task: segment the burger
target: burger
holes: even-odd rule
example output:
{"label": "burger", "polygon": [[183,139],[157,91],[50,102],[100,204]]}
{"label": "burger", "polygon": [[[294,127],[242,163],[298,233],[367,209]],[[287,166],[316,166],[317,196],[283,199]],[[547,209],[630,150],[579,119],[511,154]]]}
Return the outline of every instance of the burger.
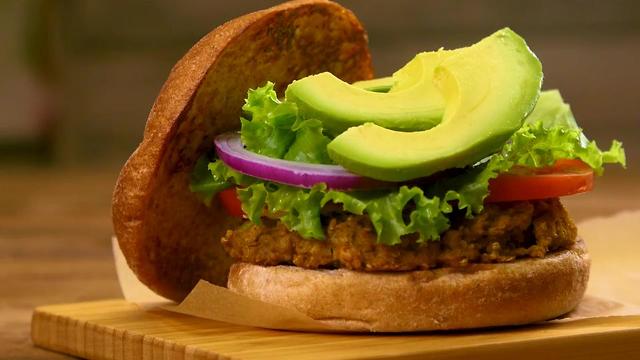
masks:
{"label": "burger", "polygon": [[559,197],[588,191],[606,163],[625,163],[624,151],[617,140],[604,152],[586,138],[558,90],[541,90],[543,75],[540,62],[519,35],[506,27],[465,48],[421,52],[391,76],[374,79],[365,30],[352,12],[331,1],[307,0],[290,2],[229,21],[202,38],[173,68],[151,110],[142,141],[122,170],[113,197],[113,228],[129,265],[143,283],[159,294],[180,302],[201,278],[253,299],[296,309],[338,330],[395,332],[470,328],[523,324],[557,317],[574,309],[585,292],[589,272],[589,255]]}

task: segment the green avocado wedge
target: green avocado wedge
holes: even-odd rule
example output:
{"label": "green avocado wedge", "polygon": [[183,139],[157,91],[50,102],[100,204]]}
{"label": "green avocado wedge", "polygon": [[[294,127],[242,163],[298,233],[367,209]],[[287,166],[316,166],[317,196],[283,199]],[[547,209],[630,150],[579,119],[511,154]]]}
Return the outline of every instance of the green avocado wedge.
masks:
{"label": "green avocado wedge", "polygon": [[388,76],[390,77],[377,78],[369,80],[358,81],[353,83],[352,85],[359,88],[369,91],[381,93],[387,93],[391,88],[394,84],[394,80],[392,76]]}
{"label": "green avocado wedge", "polygon": [[[523,39],[509,28],[505,28],[469,47],[460,49],[437,65],[434,70],[433,83],[443,96],[446,105],[442,122],[429,130],[412,132],[401,132],[386,128],[381,124],[368,123],[350,128],[335,138],[328,146],[329,155],[334,161],[357,174],[386,181],[404,181],[427,176],[446,169],[464,167],[475,163],[500,149],[512,134],[521,127],[525,118],[535,105],[539,95],[543,76],[540,62],[530,50]],[[407,90],[394,92],[392,88],[390,93],[400,94]]]}
{"label": "green avocado wedge", "polygon": [[[288,86],[285,94],[286,100],[295,103],[304,118],[313,118],[321,120],[324,128],[329,134],[336,136],[349,128],[371,122],[386,128],[401,131],[416,131],[429,129],[440,123],[444,114],[444,99],[433,81],[433,71],[439,63],[452,55],[452,51],[439,50],[420,54],[397,72],[404,78],[401,90],[394,89],[387,93],[383,92],[387,84],[375,91],[375,83],[349,84],[326,72],[311,76],[295,81]],[[393,78],[395,82],[397,74],[394,74]]]}

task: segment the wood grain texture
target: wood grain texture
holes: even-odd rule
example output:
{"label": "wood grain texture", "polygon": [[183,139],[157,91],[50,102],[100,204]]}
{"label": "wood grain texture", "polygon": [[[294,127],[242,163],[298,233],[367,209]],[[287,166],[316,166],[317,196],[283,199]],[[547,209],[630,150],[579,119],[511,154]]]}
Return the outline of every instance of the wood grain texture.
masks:
{"label": "wood grain texture", "polygon": [[630,358],[640,352],[640,316],[585,320],[571,323],[553,324],[468,332],[445,332],[415,335],[357,335],[301,333],[259,329],[221,323],[159,310],[145,311],[122,300],[106,300],[100,301],[39,307],[34,313],[32,324],[32,337],[36,345],[77,356],[95,359],[218,359],[222,358],[257,359],[285,358],[290,359],[326,358],[337,359],[397,358],[462,359],[472,355],[475,360],[515,357],[521,359],[538,358],[543,354],[548,358],[574,359],[587,356],[605,358]]}

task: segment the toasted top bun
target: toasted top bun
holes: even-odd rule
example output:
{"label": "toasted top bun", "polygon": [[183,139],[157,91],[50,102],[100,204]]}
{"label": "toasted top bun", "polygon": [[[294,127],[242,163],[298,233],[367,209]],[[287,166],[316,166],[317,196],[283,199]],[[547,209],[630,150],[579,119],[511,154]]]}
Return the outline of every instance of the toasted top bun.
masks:
{"label": "toasted top bun", "polygon": [[189,189],[189,177],[197,158],[213,147],[213,139],[219,133],[239,129],[241,109],[247,90],[272,80],[280,94],[292,80],[327,70],[347,82],[372,78],[372,69],[365,30],[355,16],[340,5],[325,0],[303,0],[289,2],[269,9],[249,14],[225,23],[201,39],[173,68],[149,114],[142,142],[122,169],[114,192],[112,210],[115,233],[129,265],[143,283],[159,294],[177,301],[182,300],[200,278],[224,286],[231,261],[218,242],[225,230],[237,224],[238,220],[227,216],[215,199],[210,207],[206,207]]}
{"label": "toasted top bun", "polygon": [[432,270],[394,273],[371,273],[346,270],[311,270],[290,266],[277,266],[267,267],[243,263],[234,264],[229,275],[229,289],[251,298],[298,310],[336,330],[394,332],[462,329],[531,323],[557,317],[575,308],[585,292],[589,275],[590,259],[583,241],[579,241],[570,249],[549,254],[542,259],[529,258],[501,264],[476,264],[463,269],[444,268]]}

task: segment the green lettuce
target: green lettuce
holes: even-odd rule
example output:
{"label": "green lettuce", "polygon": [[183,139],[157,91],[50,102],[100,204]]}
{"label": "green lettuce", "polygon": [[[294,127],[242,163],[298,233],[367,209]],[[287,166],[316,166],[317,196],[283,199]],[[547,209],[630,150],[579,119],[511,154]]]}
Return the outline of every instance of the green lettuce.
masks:
{"label": "green lettuce", "polygon": [[258,180],[240,173],[226,166],[223,162],[218,160],[211,162],[207,156],[202,156],[197,161],[191,174],[190,187],[190,191],[196,193],[205,204],[209,205],[214,195],[221,191],[233,186],[245,186]]}
{"label": "green lettuce", "polygon": [[614,141],[608,150],[604,151],[600,150],[595,141],[583,141],[582,137],[583,133],[579,128],[573,129],[562,127],[545,128],[543,121],[531,124],[526,124],[518,131],[514,135],[504,148],[501,154],[515,164],[531,167],[542,167],[552,165],[557,159],[580,159],[591,167],[597,175],[602,175],[604,170],[603,165],[616,163],[626,166],[626,159],[622,144],[618,141]]}
{"label": "green lettuce", "polygon": [[524,126],[512,138],[505,146],[515,164],[532,167],[541,167],[551,165],[558,159],[564,158],[579,159],[585,162],[599,175],[603,174],[603,165],[617,163],[626,166],[626,160],[622,143],[614,140],[608,151],[601,151],[594,141],[589,141],[577,124],[569,105],[564,102],[559,90],[548,90],[542,92],[534,109],[525,120]]}
{"label": "green lettuce", "polygon": [[[321,208],[329,202],[343,205],[345,211],[358,215],[367,214],[371,221],[378,236],[378,242],[389,245],[400,243],[400,237],[407,234],[418,233],[420,242],[439,239],[439,234],[449,228],[449,220],[440,209],[440,200],[436,198],[428,199],[419,187],[402,186],[398,189],[388,190],[344,192],[326,189],[325,184],[319,184],[309,189],[304,189],[267,182],[258,182],[238,190],[238,195],[247,218],[255,223],[260,224],[263,216],[279,218],[289,229],[296,231],[305,238],[324,239],[325,235],[321,221]],[[412,209],[409,213],[409,222],[405,221],[404,216],[410,203]]]}
{"label": "green lettuce", "polygon": [[[343,209],[348,212],[360,215],[367,213],[376,231],[378,242],[389,245],[400,243],[400,236],[415,233],[419,234],[418,242],[429,240],[437,240],[442,232],[449,228],[449,221],[441,209],[439,198],[428,198],[420,187],[401,186],[397,189],[388,190],[347,192],[333,191],[327,192],[321,201],[321,205],[331,202],[343,205]],[[408,224],[404,218],[410,204],[409,221]]]}
{"label": "green lettuce", "polygon": [[450,203],[456,200],[458,209],[465,210],[468,218],[482,211],[484,199],[488,196],[489,180],[495,178],[501,173],[509,171],[515,165],[537,168],[549,166],[561,159],[579,159],[588,164],[598,176],[603,174],[605,164],[619,164],[627,166],[624,150],[620,141],[613,141],[609,149],[605,151],[600,150],[594,141],[589,141],[577,124],[568,104],[566,104],[557,90],[542,91],[538,103],[521,128],[513,134],[501,150],[481,163],[464,170],[459,174],[447,178],[427,187],[427,194],[445,199],[442,203],[443,211],[449,211]]}
{"label": "green lettuce", "polygon": [[624,150],[620,142],[614,141],[608,150],[604,151],[600,150],[594,141],[585,143],[582,139],[582,131],[578,128],[573,129],[563,126],[545,127],[544,123],[540,121],[533,123],[525,123],[510,139],[504,146],[501,151],[493,155],[481,163],[465,169],[459,174],[447,177],[425,188],[429,195],[443,199],[442,210],[450,213],[450,203],[456,200],[458,209],[463,210],[468,218],[482,211],[484,199],[488,196],[489,180],[495,178],[501,173],[506,172],[516,165],[538,168],[553,165],[558,159],[580,159],[591,167],[597,175],[602,175],[604,168],[604,164],[620,164],[626,167],[626,160]]}
{"label": "green lettuce", "polygon": [[322,123],[318,120],[312,119],[298,121],[291,129],[296,132],[296,137],[283,158],[286,160],[310,163],[327,164],[333,163],[328,154],[327,150],[327,146],[331,140],[322,133]]}
{"label": "green lettuce", "polygon": [[243,108],[243,116],[241,120],[241,137],[244,145],[250,151],[270,157],[312,163],[320,163],[327,164],[332,162],[328,155],[326,147],[330,139],[323,134],[322,123],[315,119],[302,119],[295,103],[279,100],[275,91],[273,83],[267,82],[264,86],[249,90]]}
{"label": "green lettuce", "polygon": [[[596,174],[602,175],[605,164],[617,163],[626,166],[625,153],[620,142],[614,141],[608,150],[602,151],[594,141],[588,141],[576,123],[570,109],[557,91],[547,91],[542,93],[538,103],[523,125],[505,144],[500,151],[472,166],[461,169],[437,181],[416,186],[400,186],[395,189],[345,192],[327,189],[324,184],[319,184],[310,189],[303,189],[261,180],[241,174],[229,168],[219,160],[211,161],[204,156],[197,163],[192,174],[191,190],[199,195],[205,203],[209,203],[215,194],[231,186],[239,186],[238,194],[243,210],[250,221],[259,224],[263,216],[277,218],[289,228],[306,238],[324,239],[321,210],[328,203],[340,204],[345,212],[358,215],[367,214],[372,223],[379,243],[390,245],[398,244],[403,235],[418,234],[418,242],[437,240],[450,226],[449,214],[457,210],[462,211],[468,218],[482,212],[484,201],[489,193],[489,181],[517,165],[532,167],[550,166],[558,159],[580,159],[593,168]],[[323,132],[320,120],[299,118],[295,105],[279,101],[271,83],[250,91],[244,108],[241,135],[247,149],[264,155],[295,161],[318,163],[330,163],[325,147],[330,140]]]}
{"label": "green lettuce", "polygon": [[538,122],[542,122],[545,128],[558,127],[573,129],[579,128],[574,117],[569,104],[566,103],[557,89],[552,90],[546,90],[541,92],[537,102],[532,112],[525,118],[525,123],[532,124]]}
{"label": "green lettuce", "polygon": [[320,202],[325,193],[325,184],[319,184],[310,189],[302,189],[284,185],[267,182],[260,182],[238,190],[238,196],[242,203],[242,208],[249,220],[260,225],[262,216],[276,217],[290,229],[297,232],[305,238],[324,239],[324,231],[321,223],[320,212],[321,207]]}
{"label": "green lettuce", "polygon": [[456,208],[465,211],[465,216],[469,218],[483,210],[484,200],[489,195],[489,181],[498,176],[499,173],[507,171],[514,165],[502,156],[495,154],[481,163],[474,166],[463,169],[457,174],[439,180],[432,184],[426,186],[425,191],[429,196],[442,199],[441,206],[441,210],[445,213],[453,212],[452,203],[455,203]]}

